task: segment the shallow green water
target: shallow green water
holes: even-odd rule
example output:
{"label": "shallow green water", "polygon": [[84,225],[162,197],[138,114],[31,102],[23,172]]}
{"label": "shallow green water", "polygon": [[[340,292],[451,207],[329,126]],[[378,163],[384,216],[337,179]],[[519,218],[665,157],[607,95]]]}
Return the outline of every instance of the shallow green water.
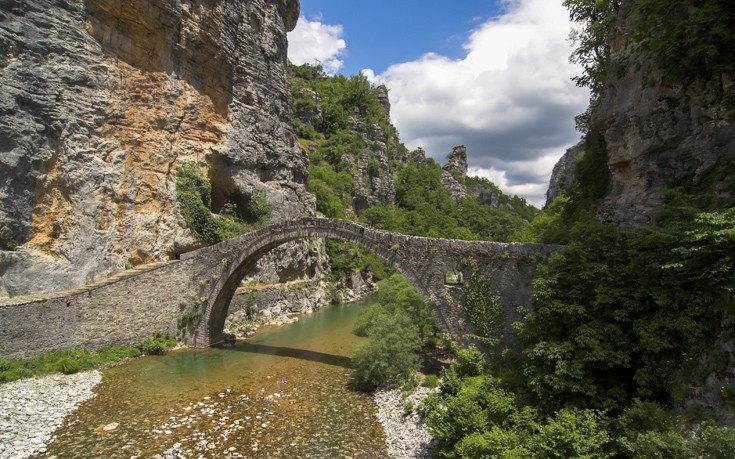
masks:
{"label": "shallow green water", "polygon": [[[214,458],[242,457],[259,458],[386,458],[382,429],[375,419],[375,407],[371,397],[348,389],[350,356],[364,340],[353,335],[351,330],[359,310],[368,303],[364,302],[332,307],[304,317],[294,324],[280,327],[261,328],[255,336],[231,348],[176,351],[162,357],[146,357],[106,371],[95,398],[84,402],[57,433],[46,454],[38,457],[68,457],[147,458],[151,457]],[[115,429],[104,430],[113,423],[119,424]]]}

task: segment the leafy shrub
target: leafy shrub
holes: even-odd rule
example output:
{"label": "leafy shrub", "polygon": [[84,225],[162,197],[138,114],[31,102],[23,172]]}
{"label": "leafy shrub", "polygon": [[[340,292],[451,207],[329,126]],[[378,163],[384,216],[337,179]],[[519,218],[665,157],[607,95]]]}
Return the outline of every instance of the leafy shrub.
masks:
{"label": "leafy shrub", "polygon": [[461,439],[456,445],[453,452],[454,457],[462,459],[494,458],[515,459],[524,459],[532,457],[531,452],[523,443],[523,437],[513,430],[510,431],[501,429],[493,425],[490,429],[483,432],[473,432]]}
{"label": "leafy shrub", "polygon": [[471,274],[471,282],[466,285],[464,298],[462,304],[463,309],[469,321],[474,325],[477,335],[486,343],[490,346],[494,346],[502,339],[505,322],[505,314],[498,297],[492,290],[490,282],[478,272],[476,271]]}
{"label": "leafy shrub", "polygon": [[610,440],[610,436],[606,429],[606,421],[603,415],[599,412],[591,410],[581,410],[574,408],[564,408],[556,413],[540,426],[538,433],[532,437],[531,446],[537,457],[542,457],[551,459],[588,458],[604,459],[615,456],[607,449]]}
{"label": "leafy shrub", "polygon": [[136,345],[142,354],[151,355],[163,355],[170,349],[175,346],[177,342],[175,337],[169,336],[158,333],[153,337],[147,338]]}
{"label": "leafy shrub", "polygon": [[371,390],[385,382],[396,383],[409,377],[419,366],[419,359],[417,353],[421,346],[421,341],[419,331],[410,318],[404,314],[400,313],[393,316],[382,314],[377,316],[370,327],[371,340],[356,351],[353,358],[354,376],[357,387],[366,390]]}
{"label": "leafy shrub", "polygon": [[478,376],[482,374],[486,366],[484,355],[480,351],[473,347],[465,349],[461,349],[457,351],[457,358],[455,364],[457,372],[460,377],[467,377]]}
{"label": "leafy shrub", "polygon": [[735,427],[723,427],[709,426],[704,429],[700,438],[694,444],[694,448],[700,457],[707,459],[726,459],[735,457]]}
{"label": "leafy shrub", "polygon": [[379,317],[384,315],[391,316],[402,314],[412,319],[413,328],[417,329],[422,343],[426,343],[430,337],[434,336],[437,330],[436,325],[423,300],[415,289],[405,277],[399,274],[394,274],[378,283],[377,305],[361,310],[354,328],[355,333],[361,336],[374,336],[372,329]]}
{"label": "leafy shrub", "polygon": [[231,190],[228,194],[228,202],[223,206],[222,215],[213,214],[211,209],[212,201],[211,197],[212,191],[211,183],[203,174],[198,165],[191,163],[187,163],[177,167],[176,188],[176,194],[179,205],[180,211],[190,229],[198,239],[206,243],[213,244],[236,236],[245,232],[267,224],[271,211],[271,207],[263,190],[255,190],[252,194],[248,194],[238,189]]}
{"label": "leafy shrub", "polygon": [[[308,140],[315,140],[320,137],[319,133],[311,125],[302,123],[301,121],[294,119],[293,124],[294,130],[297,137]],[[310,102],[315,105],[313,100],[309,99]],[[297,110],[300,108],[296,107],[294,108]]]}
{"label": "leafy shrub", "polygon": [[423,386],[429,388],[434,388],[438,387],[439,383],[439,379],[437,375],[429,374],[430,375],[426,375],[423,382]]}

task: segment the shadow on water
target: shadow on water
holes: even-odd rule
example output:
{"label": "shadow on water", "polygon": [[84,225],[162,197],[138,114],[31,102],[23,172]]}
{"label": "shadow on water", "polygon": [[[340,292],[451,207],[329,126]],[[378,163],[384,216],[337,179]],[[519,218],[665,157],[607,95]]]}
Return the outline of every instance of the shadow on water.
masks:
{"label": "shadow on water", "polygon": [[316,351],[277,346],[273,346],[246,342],[241,344],[239,343],[230,349],[238,352],[253,353],[286,357],[315,362],[346,368],[352,368],[350,357],[329,354]]}

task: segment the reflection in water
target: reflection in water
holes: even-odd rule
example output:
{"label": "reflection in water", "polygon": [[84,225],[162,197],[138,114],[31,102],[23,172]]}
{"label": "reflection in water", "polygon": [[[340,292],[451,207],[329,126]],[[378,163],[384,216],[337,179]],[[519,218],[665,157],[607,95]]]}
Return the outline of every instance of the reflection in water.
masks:
{"label": "reflection in water", "polygon": [[[97,397],[83,403],[56,434],[57,438],[43,457],[74,458],[78,457],[147,458],[159,454],[165,457],[242,458],[386,458],[382,429],[375,419],[375,407],[371,396],[348,390],[347,384],[351,376],[350,355],[365,340],[350,333],[358,312],[367,302],[329,308],[302,318],[294,324],[281,327],[264,327],[252,338],[239,342],[232,348],[176,351],[162,357],[145,357],[104,372],[103,383],[96,388]],[[105,431],[103,427],[112,423],[120,424],[116,429]]]}

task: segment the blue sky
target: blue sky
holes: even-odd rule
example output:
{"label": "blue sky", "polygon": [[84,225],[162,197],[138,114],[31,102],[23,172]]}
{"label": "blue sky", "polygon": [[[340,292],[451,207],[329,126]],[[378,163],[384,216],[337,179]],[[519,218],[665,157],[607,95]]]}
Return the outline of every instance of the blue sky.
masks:
{"label": "blue sky", "polygon": [[454,145],[467,145],[471,174],[489,178],[507,193],[520,195],[537,205],[542,205],[553,166],[566,149],[580,140],[574,128],[574,116],[585,111],[589,95],[585,89],[575,87],[570,78],[581,71],[567,60],[572,48],[567,39],[572,26],[560,0],[500,0],[496,1],[378,0],[357,2],[342,0],[301,0],[301,18],[295,30],[289,34],[289,57],[295,64],[321,62],[329,72],[348,74],[364,71],[375,84],[385,84],[389,89],[392,121],[398,129],[403,142],[411,149],[420,147],[442,164]]}
{"label": "blue sky", "polygon": [[348,45],[340,58],[344,62],[339,72],[347,75],[357,73],[366,68],[371,68],[377,73],[383,73],[390,64],[414,60],[429,52],[438,52],[449,57],[456,58],[463,56],[463,45],[471,29],[499,12],[502,7],[495,2],[476,0],[455,0],[449,4],[442,0],[375,0],[369,1],[323,0],[301,0],[301,13],[304,18],[321,20],[329,24],[341,24],[344,30],[342,36]]}

